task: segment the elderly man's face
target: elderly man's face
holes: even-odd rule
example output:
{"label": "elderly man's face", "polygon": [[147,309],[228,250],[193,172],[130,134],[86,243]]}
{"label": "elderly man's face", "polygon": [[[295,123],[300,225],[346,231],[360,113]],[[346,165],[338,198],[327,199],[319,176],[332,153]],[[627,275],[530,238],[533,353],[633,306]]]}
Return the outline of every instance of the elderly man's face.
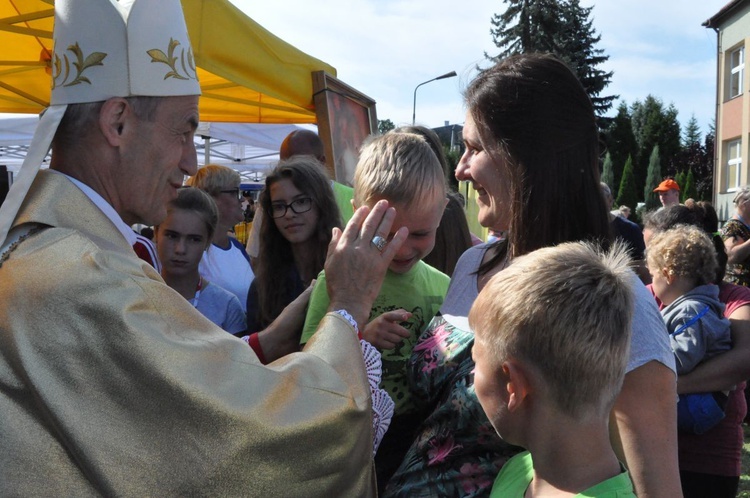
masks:
{"label": "elderly man's face", "polygon": [[671,189],[665,192],[659,192],[659,197],[661,202],[664,207],[679,204],[679,191],[675,189]]}
{"label": "elderly man's face", "polygon": [[197,171],[197,160],[193,137],[199,121],[198,104],[198,96],[166,97],[160,103],[153,122],[135,118],[135,131],[131,133],[127,146],[122,149],[121,171],[117,173],[120,204],[118,212],[129,225],[138,222],[156,226],[166,218],[166,203],[176,197],[178,188],[182,186],[185,175],[194,175]]}

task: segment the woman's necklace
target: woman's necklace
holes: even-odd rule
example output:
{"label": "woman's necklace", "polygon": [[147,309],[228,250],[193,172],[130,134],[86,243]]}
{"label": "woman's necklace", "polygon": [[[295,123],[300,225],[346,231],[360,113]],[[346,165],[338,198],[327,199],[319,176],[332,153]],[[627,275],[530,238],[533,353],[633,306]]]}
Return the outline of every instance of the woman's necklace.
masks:
{"label": "woman's necklace", "polygon": [[195,294],[193,298],[188,300],[196,309],[198,306],[201,291],[203,286],[203,283],[202,276],[199,276],[199,280],[197,285]]}

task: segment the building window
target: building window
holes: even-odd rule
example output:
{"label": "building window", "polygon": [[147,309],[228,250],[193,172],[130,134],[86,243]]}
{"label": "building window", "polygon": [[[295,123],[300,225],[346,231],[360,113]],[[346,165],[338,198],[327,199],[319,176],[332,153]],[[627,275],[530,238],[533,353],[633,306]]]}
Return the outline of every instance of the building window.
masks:
{"label": "building window", "polygon": [[730,67],[731,69],[729,81],[729,86],[730,98],[733,98],[742,94],[743,90],[744,70],[744,47],[741,47],[731,52],[730,57]]}
{"label": "building window", "polygon": [[727,191],[731,191],[740,187],[740,177],[742,161],[741,150],[741,140],[736,140],[728,143],[727,146],[727,160],[726,167]]}

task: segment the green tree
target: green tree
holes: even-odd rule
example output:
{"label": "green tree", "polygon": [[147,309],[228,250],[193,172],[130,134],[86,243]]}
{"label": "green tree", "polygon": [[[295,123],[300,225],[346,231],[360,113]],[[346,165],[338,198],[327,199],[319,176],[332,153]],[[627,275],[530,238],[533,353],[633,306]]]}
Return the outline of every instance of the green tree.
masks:
{"label": "green tree", "polygon": [[608,185],[612,190],[615,185],[614,178],[612,161],[611,156],[609,152],[607,152],[604,159],[602,173],[601,177],[601,181]]}
{"label": "green tree", "polygon": [[[591,99],[595,112],[601,118],[612,108],[613,102],[619,97],[615,95],[603,96],[602,93],[610,83],[613,75],[612,71],[608,72],[598,68],[609,60],[603,49],[595,48],[601,40],[601,35],[597,35],[591,16],[592,7],[581,7],[579,0],[570,0],[562,3],[562,16],[563,30],[558,35],[558,55],[565,60],[574,71]],[[601,126],[602,131],[607,127]]]}
{"label": "green tree", "polygon": [[701,139],[701,135],[700,128],[694,114],[693,114],[685,127],[682,138],[683,147],[689,147],[696,144],[700,146]]}
{"label": "green tree", "polygon": [[448,166],[448,170],[446,179],[450,189],[456,191],[458,190],[458,181],[455,176],[455,171],[458,163],[461,157],[461,153],[459,148],[451,148],[450,146],[443,144],[443,151]]}
{"label": "green tree", "polygon": [[384,134],[396,128],[393,122],[389,119],[384,119],[386,120],[378,120],[378,130],[380,134]]}
{"label": "green tree", "polygon": [[485,53],[486,57],[494,62],[515,54],[537,52],[550,52],[563,59],[576,74],[592,100],[597,115],[601,117],[610,109],[616,96],[605,96],[601,95],[610,82],[613,73],[602,70],[598,67],[609,59],[602,49],[595,48],[602,36],[597,35],[590,18],[592,7],[581,7],[578,0],[502,0],[508,6],[503,13],[493,15],[491,21],[492,27],[490,31],[495,45],[500,49],[499,54],[492,56]]}
{"label": "green tree", "polygon": [[681,201],[683,202],[690,198],[697,199],[698,195],[696,188],[695,180],[694,175],[692,169],[689,169],[685,181],[684,188],[681,189]]}
{"label": "green tree", "polygon": [[545,52],[558,53],[555,33],[560,32],[561,28],[562,11],[559,0],[502,0],[508,6],[502,14],[494,14],[491,19],[492,27],[490,31],[494,44],[501,50],[497,56],[490,56],[485,53],[486,57],[495,62],[515,54],[534,52]]}
{"label": "green tree", "polygon": [[705,162],[702,173],[696,176],[696,188],[698,191],[698,195],[701,200],[712,200],[713,194],[714,151],[715,130],[715,126],[711,126],[704,139],[704,152]]}
{"label": "green tree", "polygon": [[625,102],[621,102],[616,115],[612,120],[604,135],[606,149],[611,156],[613,165],[613,186],[619,186],[622,176],[623,169],[626,161],[629,156],[636,157],[638,149],[633,130],[632,121],[628,107]]}
{"label": "green tree", "polygon": [[652,191],[658,186],[661,181],[661,163],[658,144],[656,145],[651,152],[647,174],[646,182],[644,188],[644,198],[647,212],[660,206],[660,201],[657,193]]}
{"label": "green tree", "polygon": [[709,132],[705,135],[703,143],[701,143],[701,133],[695,118],[691,117],[683,134],[681,151],[677,159],[677,169],[682,170],[682,181],[677,182],[684,188],[688,172],[692,171],[695,191],[691,196],[697,200],[711,200],[713,192],[713,128],[709,128]]}
{"label": "green tree", "polygon": [[655,145],[659,145],[662,169],[661,173],[662,177],[673,175],[680,169],[678,158],[681,148],[681,140],[680,127],[677,117],[678,112],[672,104],[666,109],[661,100],[649,94],[643,102],[637,101],[631,106],[631,120],[638,150],[634,160],[634,176],[639,189],[644,188],[650,154]]}
{"label": "green tree", "polygon": [[684,194],[686,181],[686,172],[683,170],[677,173],[674,177],[675,182],[680,186],[681,191],[681,201],[683,200],[682,198],[682,194]]}
{"label": "green tree", "polygon": [[638,201],[638,194],[636,188],[633,163],[632,158],[629,157],[625,164],[621,181],[616,199],[617,206],[626,205],[634,209],[637,205]]}

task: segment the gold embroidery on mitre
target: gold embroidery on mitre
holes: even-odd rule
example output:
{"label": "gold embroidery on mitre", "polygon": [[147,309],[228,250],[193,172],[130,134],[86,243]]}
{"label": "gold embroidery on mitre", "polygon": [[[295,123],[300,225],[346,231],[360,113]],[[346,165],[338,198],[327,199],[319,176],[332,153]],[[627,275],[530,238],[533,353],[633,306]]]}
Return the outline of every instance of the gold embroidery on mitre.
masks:
{"label": "gold embroidery on mitre", "polygon": [[104,66],[103,61],[108,54],[100,52],[94,52],[90,54],[84,59],[82,51],[77,42],[73,45],[68,46],[67,50],[73,53],[77,57],[73,63],[76,73],[72,80],[68,81],[71,76],[70,60],[65,53],[62,58],[55,52],[53,62],[52,87],[53,89],[59,86],[70,87],[84,82],[91,84],[91,81],[82,73],[89,68],[95,66]]}
{"label": "gold embroidery on mitre", "polygon": [[180,64],[182,71],[177,67],[177,58],[174,54],[176,47],[180,45],[179,41],[170,38],[168,49],[166,55],[161,49],[151,49],[146,52],[152,58],[151,62],[165,63],[171,70],[165,74],[164,79],[173,78],[184,80],[193,79],[197,80],[196,69],[193,56],[192,49],[185,50],[184,48],[180,48]]}

